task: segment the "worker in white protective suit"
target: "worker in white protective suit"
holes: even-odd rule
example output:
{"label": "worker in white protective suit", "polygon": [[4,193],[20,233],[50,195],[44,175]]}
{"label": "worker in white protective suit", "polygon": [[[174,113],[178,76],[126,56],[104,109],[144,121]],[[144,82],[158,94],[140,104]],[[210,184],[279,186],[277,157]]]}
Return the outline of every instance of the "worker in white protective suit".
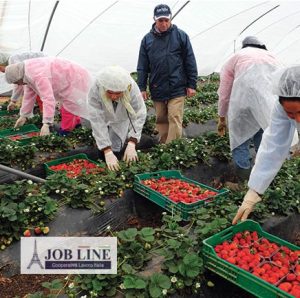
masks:
{"label": "worker in white protective suit", "polygon": [[[37,58],[47,56],[42,52],[24,52],[24,53],[9,55],[4,53],[0,53],[0,71],[5,73],[5,69],[7,65],[10,65],[16,63],[22,62],[28,59]],[[12,95],[10,99],[10,101],[7,107],[7,110],[10,111],[15,109],[18,101],[21,99],[24,93],[23,86],[21,85],[14,84],[13,86]],[[42,105],[41,101],[38,96],[37,98],[37,102],[40,108],[41,111],[42,109]]]}
{"label": "worker in white protective suit", "polygon": [[108,66],[98,73],[94,84],[89,93],[89,119],[91,123],[93,134],[100,152],[103,156],[109,169],[115,171],[119,169],[118,157],[120,158],[125,148],[123,160],[130,163],[138,160],[136,149],[136,145],[140,140],[143,126],[146,119],[146,107],[141,93],[137,85],[128,72],[124,69],[118,66]]}
{"label": "worker in white protective suit", "polygon": [[263,132],[267,127],[270,121],[270,112],[275,102],[276,97],[272,92],[271,84],[272,73],[281,67],[280,63],[277,60],[256,37],[248,36],[242,41],[242,49],[228,60],[221,70],[220,77],[220,85],[218,91],[219,98],[218,105],[219,122],[218,123],[218,131],[219,135],[224,136],[227,127],[226,120],[227,117],[231,151],[233,159],[238,175],[243,178],[248,178],[250,173],[251,165],[251,158],[249,148],[251,141],[253,141],[256,153],[260,144]]}
{"label": "worker in white protective suit", "polygon": [[270,125],[265,131],[262,140],[256,159],[255,164],[252,170],[248,184],[249,189],[245,196],[242,204],[233,220],[233,224],[237,223],[239,219],[245,220],[252,211],[255,204],[261,201],[260,194],[264,193],[278,172],[286,158],[288,157],[290,148],[295,132],[300,130],[300,65],[281,70],[277,75],[274,84],[274,93],[278,96],[272,112]]}

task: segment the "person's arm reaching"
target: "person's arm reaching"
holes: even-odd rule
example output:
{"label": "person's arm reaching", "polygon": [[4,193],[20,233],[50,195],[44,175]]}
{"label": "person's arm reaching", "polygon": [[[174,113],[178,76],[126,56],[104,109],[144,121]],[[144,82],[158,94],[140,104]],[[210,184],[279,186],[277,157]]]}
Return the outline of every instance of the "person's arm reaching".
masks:
{"label": "person's arm reaching", "polygon": [[43,103],[43,124],[52,124],[54,120],[56,102],[51,82],[48,78],[44,77],[43,77],[36,80],[35,81],[35,87]]}
{"label": "person's arm reaching", "polygon": [[233,220],[232,224],[236,224],[240,220],[245,220],[252,211],[256,203],[261,201],[259,194],[263,194],[270,184],[280,169],[284,161],[288,155],[295,131],[295,127],[293,126],[292,122],[287,116],[280,104],[276,102],[271,118],[271,122],[270,125],[263,134],[263,138],[258,151],[254,167],[251,173],[250,178],[248,183],[249,189],[243,200],[243,202]]}
{"label": "person's arm reaching", "polygon": [[90,90],[88,97],[89,120],[91,124],[93,133],[98,149],[102,151],[106,148],[110,148],[112,144],[111,143],[108,130],[107,124],[105,123],[104,106],[101,100],[99,92],[99,87],[96,82]]}
{"label": "person's arm reaching", "polygon": [[220,75],[220,84],[217,92],[219,97],[218,104],[218,113],[220,117],[226,117],[227,115],[229,104],[230,97],[234,80],[235,79],[234,75],[234,68],[237,58],[237,56],[233,56],[222,68]]}
{"label": "person's arm reaching", "polygon": [[293,139],[296,128],[286,114],[279,102],[276,102],[273,110],[269,127],[265,130],[256,158],[255,164],[251,173],[248,186],[258,193],[263,194],[270,184],[280,169],[283,163],[288,156],[290,147]]}
{"label": "person's arm reaching", "polygon": [[131,98],[130,104],[135,112],[137,117],[133,117],[129,112],[129,116],[131,121],[129,128],[128,138],[134,138],[139,142],[141,137],[143,126],[146,120],[147,114],[147,112],[145,104],[142,98],[141,93],[136,83],[132,80],[132,86],[130,94]]}
{"label": "person's arm reaching", "polygon": [[14,84],[12,92],[12,95],[10,99],[9,105],[7,106],[7,110],[10,111],[15,109],[16,107],[17,102],[18,102],[23,94],[23,85],[18,85]]}

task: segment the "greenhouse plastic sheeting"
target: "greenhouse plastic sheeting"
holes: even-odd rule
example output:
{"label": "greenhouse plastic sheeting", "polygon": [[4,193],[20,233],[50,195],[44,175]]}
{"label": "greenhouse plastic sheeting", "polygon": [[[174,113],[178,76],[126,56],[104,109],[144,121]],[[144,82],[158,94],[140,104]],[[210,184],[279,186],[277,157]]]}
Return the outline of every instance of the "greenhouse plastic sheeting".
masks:
{"label": "greenhouse plastic sheeting", "polygon": [[[136,70],[139,47],[141,39],[150,29],[153,22],[153,8],[160,2],[164,2],[170,6],[175,16],[173,23],[189,34],[196,57],[200,75],[206,75],[219,70],[227,58],[236,50],[240,49],[241,41],[246,35],[255,35],[265,43],[268,49],[275,53],[286,65],[300,63],[299,53],[300,47],[299,31],[300,1],[207,1],[193,0],[189,1],[175,0],[156,1],[158,0],[107,0],[103,1],[95,0],[62,0],[58,1],[24,0],[0,0],[0,50],[9,53],[20,53],[26,51],[37,51],[41,50],[48,22],[54,7],[57,4],[44,46],[44,52],[49,55],[63,57],[74,61],[86,67],[94,74],[103,67],[110,64],[118,64],[131,71]],[[1,86],[0,93],[9,90],[9,86],[4,84],[0,77]]]}

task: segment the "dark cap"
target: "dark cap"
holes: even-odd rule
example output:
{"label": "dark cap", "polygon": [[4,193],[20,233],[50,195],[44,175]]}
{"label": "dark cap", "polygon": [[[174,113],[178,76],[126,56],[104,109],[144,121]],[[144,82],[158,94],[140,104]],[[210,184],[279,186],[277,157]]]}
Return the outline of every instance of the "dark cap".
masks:
{"label": "dark cap", "polygon": [[164,18],[171,19],[172,14],[169,6],[165,4],[158,4],[154,9],[154,20],[159,20],[157,19]]}

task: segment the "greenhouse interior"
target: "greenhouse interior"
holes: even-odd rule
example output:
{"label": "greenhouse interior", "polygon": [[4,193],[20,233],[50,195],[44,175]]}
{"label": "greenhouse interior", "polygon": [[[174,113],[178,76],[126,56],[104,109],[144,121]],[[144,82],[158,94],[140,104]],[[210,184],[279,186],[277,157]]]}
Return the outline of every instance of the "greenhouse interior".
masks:
{"label": "greenhouse interior", "polygon": [[85,298],[100,297],[131,298],[188,297],[227,298],[300,298],[300,31],[300,1],[276,1],[130,0],[0,0],[0,298]]}

